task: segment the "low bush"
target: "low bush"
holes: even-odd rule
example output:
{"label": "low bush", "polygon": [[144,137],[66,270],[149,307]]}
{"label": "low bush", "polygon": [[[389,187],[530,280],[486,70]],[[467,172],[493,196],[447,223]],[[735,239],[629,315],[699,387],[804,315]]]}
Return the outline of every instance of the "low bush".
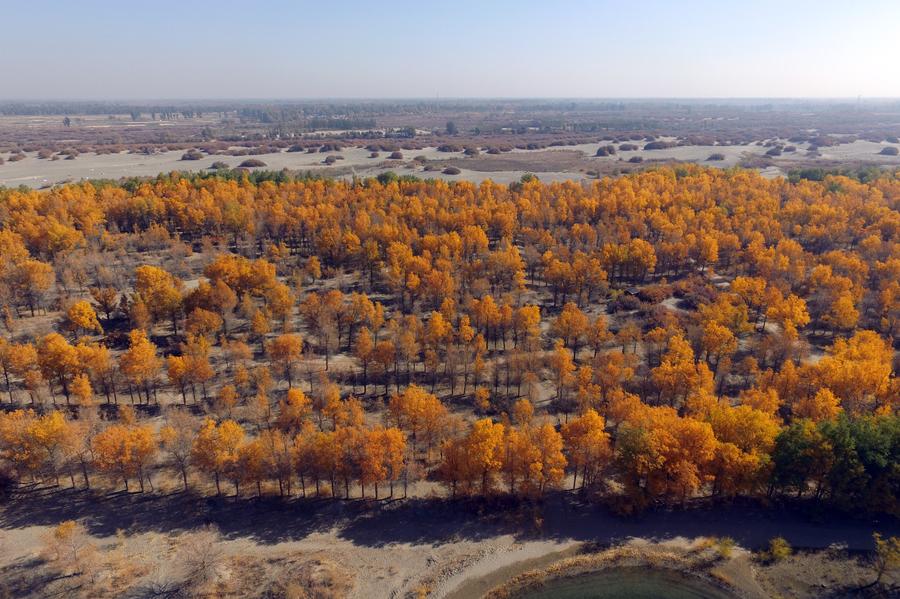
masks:
{"label": "low bush", "polygon": [[768,549],[761,552],[760,557],[763,561],[770,562],[779,562],[791,556],[793,551],[787,540],[782,537],[776,537],[770,540]]}
{"label": "low bush", "polygon": [[181,157],[181,161],[193,161],[202,159],[205,155],[203,153],[195,149],[191,149],[183,154]]}
{"label": "low bush", "polygon": [[715,548],[721,559],[726,559],[730,558],[736,545],[735,540],[729,537],[721,537],[716,540]]}
{"label": "low bush", "polygon": [[267,167],[266,163],[258,159],[247,159],[240,163],[239,166],[241,168],[252,168]]}

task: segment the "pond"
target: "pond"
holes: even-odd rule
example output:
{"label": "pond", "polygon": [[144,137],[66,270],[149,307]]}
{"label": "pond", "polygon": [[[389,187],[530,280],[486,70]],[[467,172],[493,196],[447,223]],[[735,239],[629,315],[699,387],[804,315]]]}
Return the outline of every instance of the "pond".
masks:
{"label": "pond", "polygon": [[555,580],[546,584],[539,589],[529,590],[513,596],[517,599],[722,599],[734,599],[733,595],[704,581],[668,570],[633,567],[612,569]]}

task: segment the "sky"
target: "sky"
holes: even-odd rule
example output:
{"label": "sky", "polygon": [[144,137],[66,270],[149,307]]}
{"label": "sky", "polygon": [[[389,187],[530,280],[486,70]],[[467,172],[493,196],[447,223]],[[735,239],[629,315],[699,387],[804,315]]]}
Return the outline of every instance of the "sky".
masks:
{"label": "sky", "polygon": [[215,0],[28,0],[0,0],[0,19],[4,51],[0,61],[0,99],[214,99],[559,97],[567,98],[675,98],[900,97],[900,0],[569,0],[415,0]]}

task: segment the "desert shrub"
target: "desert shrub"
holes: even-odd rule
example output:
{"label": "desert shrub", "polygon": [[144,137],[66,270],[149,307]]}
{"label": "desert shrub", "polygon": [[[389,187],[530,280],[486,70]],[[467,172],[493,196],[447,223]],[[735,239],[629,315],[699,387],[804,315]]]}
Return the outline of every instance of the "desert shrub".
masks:
{"label": "desert shrub", "polygon": [[889,156],[897,156],[900,152],[897,147],[890,146],[882,149],[878,154]]}
{"label": "desert shrub", "polygon": [[638,148],[638,146],[634,144],[628,143],[622,143],[621,145],[620,143],[618,150],[621,151],[636,151]]}
{"label": "desert shrub", "polygon": [[182,538],[177,557],[177,562],[182,568],[181,577],[187,587],[191,588],[199,594],[205,594],[209,587],[215,579],[216,571],[223,558],[222,548],[219,542],[221,536],[214,526],[208,526],[198,531],[192,532]]}
{"label": "desert shrub", "polygon": [[240,163],[238,167],[245,168],[250,168],[267,167],[266,163],[258,159],[247,159]]}
{"label": "desert shrub", "polygon": [[53,153],[53,151],[45,148],[38,151],[37,157],[40,159],[48,159],[52,157]]}
{"label": "desert shrub", "polygon": [[610,144],[610,145],[601,146],[596,150],[595,156],[599,157],[603,157],[617,154],[615,146]]}
{"label": "desert shrub", "polygon": [[307,147],[306,153],[310,154],[314,154],[319,152],[318,148],[314,147],[309,147],[308,149]]}
{"label": "desert shrub", "polygon": [[660,283],[649,285],[639,291],[638,296],[642,301],[654,304],[659,303],[671,296],[674,288],[668,284]]}
{"label": "desert shrub", "polygon": [[725,155],[722,153],[712,153],[707,159],[707,161],[720,161],[725,160]]}
{"label": "desert shrub", "polygon": [[479,148],[475,147],[468,147],[464,150],[464,154],[467,156],[476,156],[480,154]]}
{"label": "desert shrub", "polygon": [[838,139],[831,137],[827,135],[819,136],[810,139],[810,144],[820,147],[830,147],[838,144]]}
{"label": "desert shrub", "polygon": [[885,142],[895,144],[900,143],[900,139],[897,138],[899,137],[893,136],[889,136],[885,138]]}
{"label": "desert shrub", "polygon": [[195,149],[191,149],[183,154],[181,158],[182,161],[193,161],[202,159],[204,157],[203,153]]}
{"label": "desert shrub", "polygon": [[442,173],[446,175],[459,175],[461,172],[459,168],[451,166],[449,166],[444,169],[443,169]]}
{"label": "desert shrub", "polygon": [[381,154],[377,151],[372,151],[369,156],[369,158],[378,158],[380,155]]}
{"label": "desert shrub", "polygon": [[695,310],[701,305],[713,303],[719,292],[703,278],[697,275],[693,275],[672,284],[672,295],[680,299],[679,306],[685,309]]}
{"label": "desert shrub", "polygon": [[735,540],[729,537],[721,537],[716,540],[715,546],[718,554],[722,559],[727,559],[731,557],[734,548],[736,544]]}
{"label": "desert shrub", "polygon": [[782,148],[777,146],[770,148],[766,153],[767,156],[773,156],[771,157],[780,156],[782,153]]}
{"label": "desert shrub", "polygon": [[8,159],[9,162],[15,162],[23,160],[26,158],[26,155],[22,153],[16,153],[11,155],[10,155]]}
{"label": "desert shrub", "polygon": [[608,303],[607,310],[609,313],[628,312],[640,309],[641,305],[641,301],[638,297],[624,293],[620,293]]}
{"label": "desert shrub", "polygon": [[300,144],[293,144],[285,151],[290,152],[302,152],[306,150],[306,148]]}
{"label": "desert shrub", "polygon": [[456,145],[452,144],[442,144],[437,147],[437,151],[442,152],[449,153],[454,152],[458,152],[462,150],[462,148]]}
{"label": "desert shrub", "polygon": [[634,156],[629,159],[629,162],[634,163],[639,163],[643,162],[643,158],[640,156]]}
{"label": "desert shrub", "polygon": [[388,157],[388,159],[395,160],[402,160],[403,158],[403,154],[399,151],[393,151]]}
{"label": "desert shrub", "polygon": [[787,153],[791,153],[796,152],[797,149],[796,146],[790,145],[783,148],[783,152]]}
{"label": "desert shrub", "polygon": [[491,147],[486,150],[486,154],[496,155],[501,153],[500,149],[496,147]]}
{"label": "desert shrub", "polygon": [[324,164],[329,165],[333,164],[337,161],[337,157],[333,155],[329,156],[327,156],[323,161]]}
{"label": "desert shrub", "polygon": [[675,142],[663,141],[652,141],[644,145],[644,150],[657,150],[668,149],[676,146],[677,144]]}
{"label": "desert shrub", "polygon": [[226,170],[230,168],[228,164],[222,161],[216,161],[208,168],[211,170]]}
{"label": "desert shrub", "polygon": [[376,180],[383,185],[388,185],[389,183],[398,181],[400,177],[398,174],[392,171],[387,171],[377,175]]}
{"label": "desert shrub", "polygon": [[770,540],[768,549],[761,552],[760,556],[764,561],[771,562],[778,562],[783,560],[790,556],[793,552],[791,547],[787,540],[782,537],[776,537]]}

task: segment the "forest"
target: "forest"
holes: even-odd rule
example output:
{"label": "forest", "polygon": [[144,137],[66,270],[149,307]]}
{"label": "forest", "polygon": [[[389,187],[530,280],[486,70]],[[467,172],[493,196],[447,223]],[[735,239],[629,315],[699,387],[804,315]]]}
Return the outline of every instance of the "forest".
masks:
{"label": "forest", "polygon": [[383,500],[419,495],[447,498],[510,496],[536,501],[549,492],[576,493],[626,514],[699,500],[815,501],[837,509],[900,515],[900,381],[896,376],[900,335],[900,172],[886,172],[865,182],[832,174],[817,180],[767,179],[752,171],[678,166],[583,182],[544,183],[532,176],[511,185],[384,178],[359,180],[165,175],[149,180],[69,184],[42,191],[0,189],[0,386],[0,487],[26,501],[31,488],[53,486],[149,493],[182,489],[204,495],[310,497]]}

